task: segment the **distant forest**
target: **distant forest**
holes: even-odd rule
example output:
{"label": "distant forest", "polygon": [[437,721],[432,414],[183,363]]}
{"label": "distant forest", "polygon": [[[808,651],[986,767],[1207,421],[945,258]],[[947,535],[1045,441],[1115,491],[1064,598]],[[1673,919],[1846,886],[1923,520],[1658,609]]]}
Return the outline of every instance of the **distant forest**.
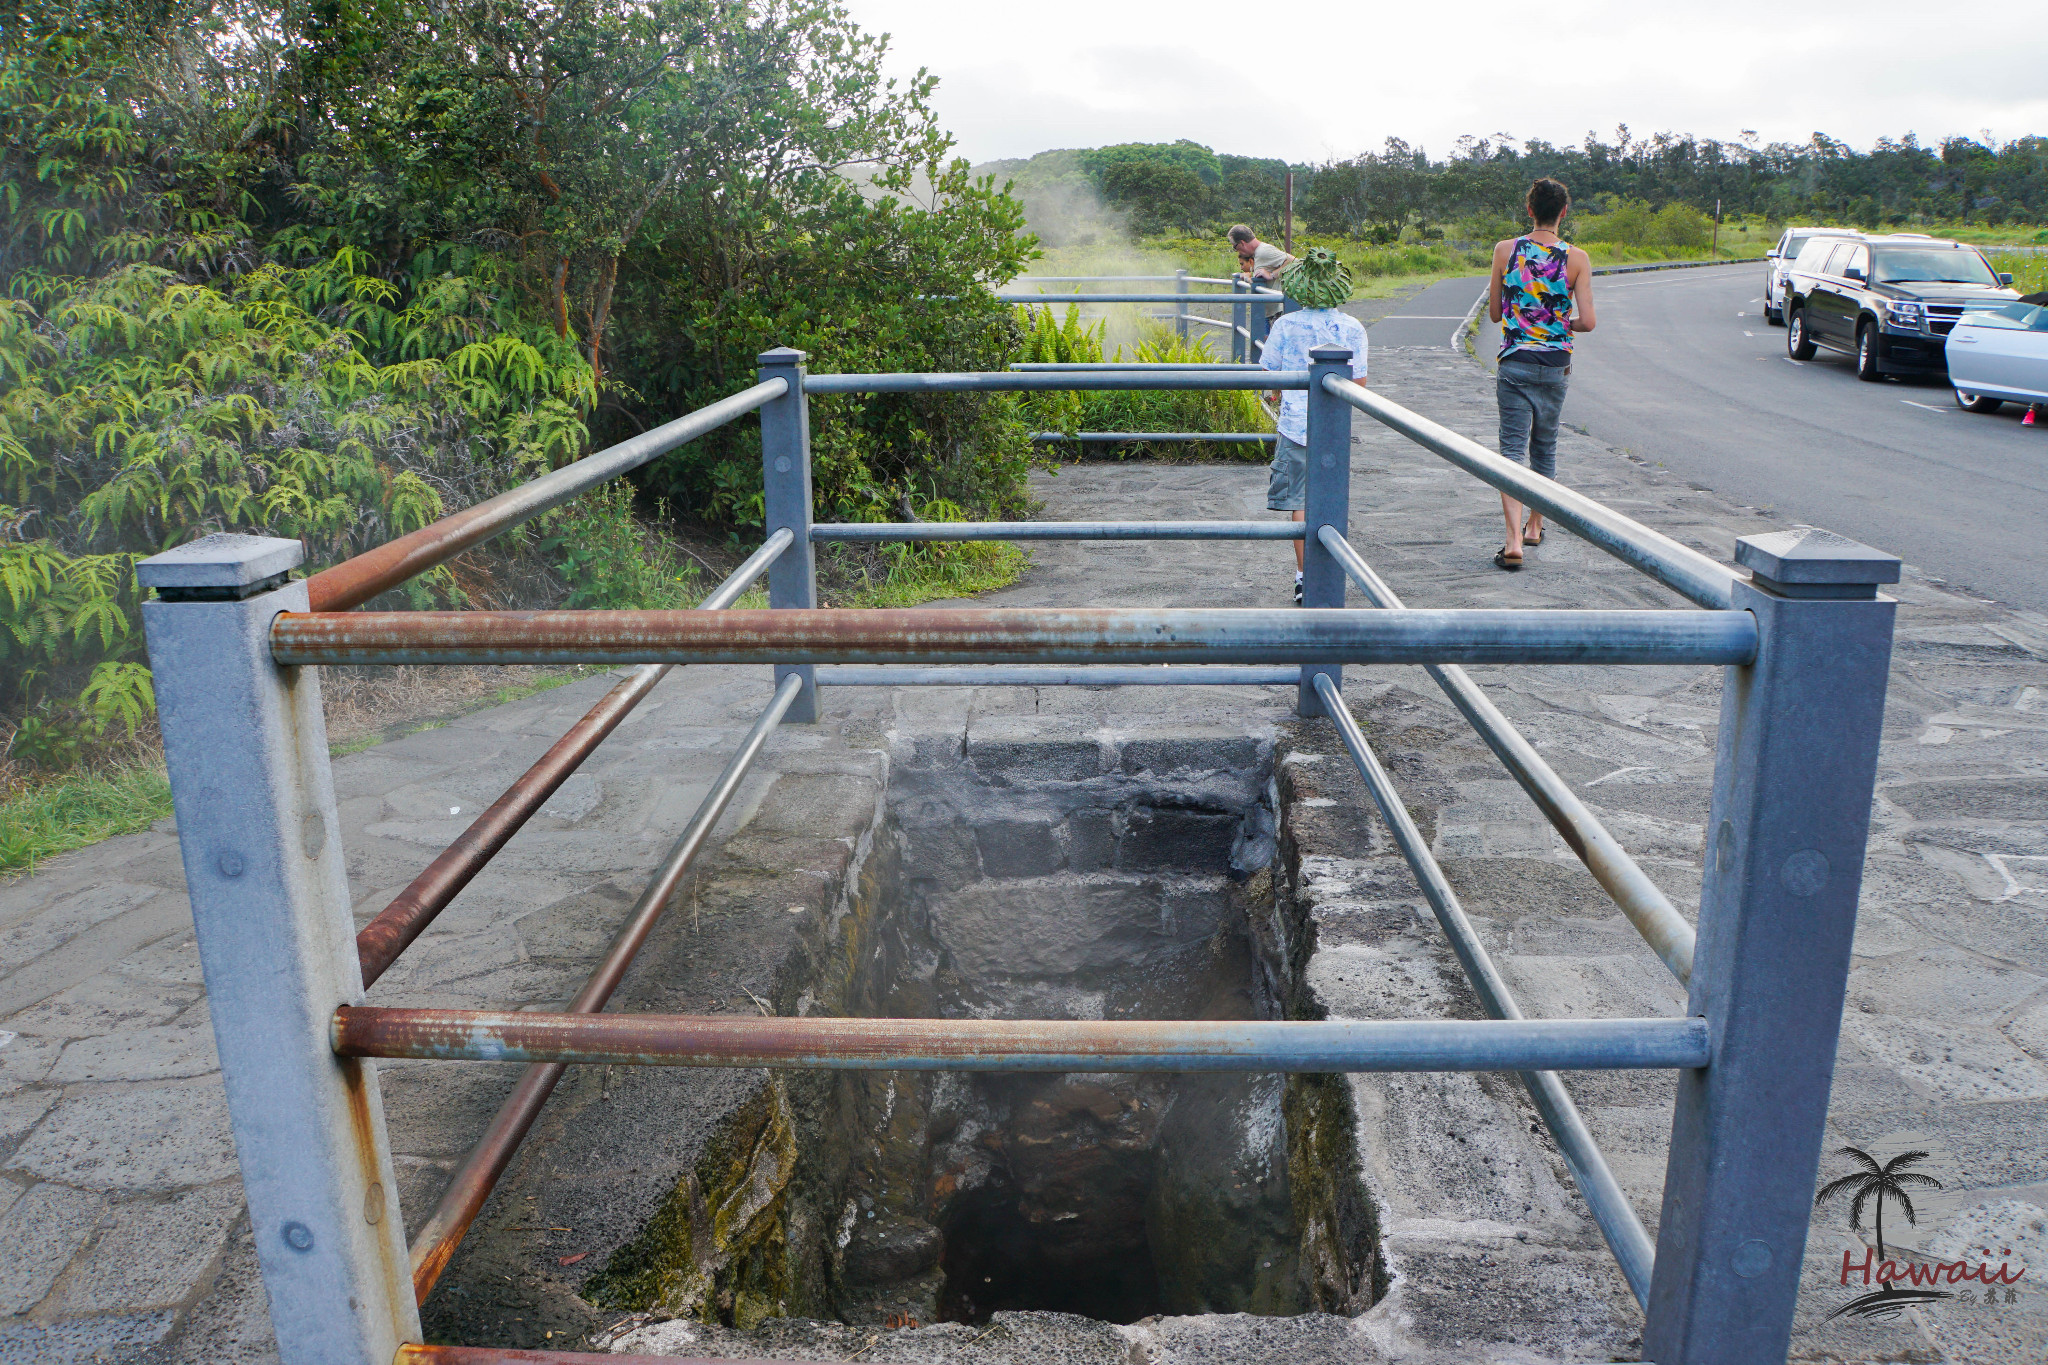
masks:
{"label": "distant forest", "polygon": [[1286,172],[1296,174],[1296,214],[1312,232],[1391,241],[1407,229],[1516,218],[1529,180],[1550,175],[1568,184],[1582,214],[1631,200],[1659,209],[1674,204],[1770,219],[1819,218],[1876,228],[1932,220],[1986,224],[2048,222],[2048,137],[2029,136],[1994,144],[1955,136],[1927,146],[1910,134],[1861,152],[1820,132],[1804,143],[1759,143],[1751,133],[1734,142],[1664,132],[1638,139],[1622,124],[1608,140],[1590,131],[1581,145],[1561,146],[1502,135],[1461,138],[1450,155],[1439,159],[1395,137],[1381,151],[1316,165],[1223,154],[1191,141],[1043,152],[1032,158],[988,163],[975,169],[1013,180],[1035,229],[1053,246],[1118,224],[1138,233],[1204,233],[1240,220],[1269,230],[1280,222]]}

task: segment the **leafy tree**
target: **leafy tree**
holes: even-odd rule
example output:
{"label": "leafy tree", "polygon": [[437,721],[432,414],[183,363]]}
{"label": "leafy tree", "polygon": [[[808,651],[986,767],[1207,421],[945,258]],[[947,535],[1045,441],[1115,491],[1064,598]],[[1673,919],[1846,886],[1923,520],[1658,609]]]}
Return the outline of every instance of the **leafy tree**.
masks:
{"label": "leafy tree", "polygon": [[1175,167],[1195,177],[1203,186],[1212,188],[1221,184],[1225,171],[1224,163],[1209,147],[1185,139],[1170,143],[1138,143],[1120,144],[1082,152],[1079,158],[1081,167],[1104,184],[1113,167],[1129,165],[1163,165]]}
{"label": "leafy tree", "polygon": [[[14,737],[56,755],[67,708],[99,725],[137,722],[149,703],[134,617],[133,559],[216,529],[302,537],[316,563],[351,554],[610,440],[732,391],[769,344],[803,345],[818,368],[1001,368],[1018,339],[1015,321],[981,286],[1016,273],[1030,249],[1015,202],[945,158],[924,75],[900,85],[881,75],[882,40],[862,33],[837,6],[766,0],[326,0],[299,7],[48,0],[9,7],[0,34],[0,461],[0,707],[27,718]],[[818,405],[820,500],[839,515],[877,517],[907,493],[975,513],[1018,506],[1030,450],[1013,400],[883,397]],[[573,601],[665,598],[679,589],[617,492],[559,513],[512,552],[546,556]],[[742,524],[759,517],[758,435],[741,423],[650,471],[648,483],[694,512]],[[420,604],[488,590],[491,568],[466,557],[410,591]]]}
{"label": "leafy tree", "polygon": [[1129,211],[1134,225],[1141,233],[1175,229],[1191,233],[1208,218],[1208,192],[1198,176],[1181,165],[1161,160],[1131,160],[1112,162],[1102,174],[1102,187],[1105,198],[1113,205]]}

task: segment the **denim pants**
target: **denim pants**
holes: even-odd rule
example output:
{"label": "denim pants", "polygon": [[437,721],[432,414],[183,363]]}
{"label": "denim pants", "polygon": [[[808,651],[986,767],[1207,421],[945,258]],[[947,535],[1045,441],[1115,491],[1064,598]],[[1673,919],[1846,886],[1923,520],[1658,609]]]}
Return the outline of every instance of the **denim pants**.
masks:
{"label": "denim pants", "polygon": [[1547,478],[1555,478],[1557,432],[1568,383],[1569,367],[1553,367],[1507,357],[1498,363],[1496,388],[1499,419],[1499,448],[1502,455]]}

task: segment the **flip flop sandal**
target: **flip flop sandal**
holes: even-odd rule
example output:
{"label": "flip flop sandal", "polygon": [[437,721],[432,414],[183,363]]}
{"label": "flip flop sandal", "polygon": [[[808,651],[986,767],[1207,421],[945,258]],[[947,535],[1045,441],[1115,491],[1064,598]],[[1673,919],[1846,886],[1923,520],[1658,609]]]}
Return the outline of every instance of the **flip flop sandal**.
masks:
{"label": "flip flop sandal", "polygon": [[1542,543],[1544,533],[1540,530],[1532,536],[1526,533],[1523,537],[1524,548],[1538,546]]}
{"label": "flip flop sandal", "polygon": [[1493,561],[1497,567],[1507,571],[1520,571],[1523,567],[1523,560],[1519,557],[1510,557],[1504,548],[1496,552]]}

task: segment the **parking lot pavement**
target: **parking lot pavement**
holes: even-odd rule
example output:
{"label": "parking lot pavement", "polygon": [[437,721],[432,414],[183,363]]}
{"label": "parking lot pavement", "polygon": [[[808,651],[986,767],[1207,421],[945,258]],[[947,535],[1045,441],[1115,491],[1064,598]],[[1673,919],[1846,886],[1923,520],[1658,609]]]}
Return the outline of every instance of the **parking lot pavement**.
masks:
{"label": "parking lot pavement", "polygon": [[[1885,1241],[1930,1255],[2041,1258],[2011,1303],[1940,1302],[1884,1323],[1825,1317],[1850,1296],[1836,1272],[1868,1245],[1834,1209],[1815,1222],[1795,1356],[1923,1352],[1921,1359],[2041,1359],[2048,1262],[2048,833],[2048,619],[1968,596],[1908,567],[1849,1006],[1831,1109],[1829,1147],[1929,1151],[1922,1168],[1942,1180],[1910,1224],[1888,1217]],[[273,1357],[221,1094],[174,836],[154,829],[65,856],[0,892],[0,1360],[256,1361]],[[622,906],[683,821],[764,697],[762,677],[741,668],[680,669],[462,900],[378,990],[404,1003],[515,1004],[562,998],[595,950],[588,925]],[[1695,896],[1720,681],[1713,669],[1473,669],[1473,673],[1684,906]],[[1354,542],[1414,606],[1678,605],[1667,593],[1573,538],[1554,533],[1516,576],[1492,570],[1500,504],[1485,488],[1360,417],[1354,447]],[[370,915],[609,684],[593,679],[335,760],[357,913]],[[1481,756],[1432,794],[1438,848],[1477,919],[1503,926],[1499,949],[1538,1013],[1628,999],[1630,973],[1583,928],[1575,865]],[[1286,606],[1291,566],[1272,545],[1044,545],[1026,579],[991,602]],[[1263,467],[1134,463],[1075,465],[1037,483],[1049,516],[1262,517]],[[1728,558],[1736,536],[1785,524],[1569,431],[1560,466],[1573,485],[1708,553]],[[509,1082],[502,1068],[474,1067],[459,1087],[418,1077],[387,1095],[414,1224]],[[1493,422],[1489,381],[1454,351],[1375,346],[1372,383],[1399,401],[1484,441]],[[1669,1084],[1662,1091],[1588,1084],[1580,1099],[1643,1215],[1654,1224]],[[855,732],[785,733],[720,828],[720,843],[768,809],[781,776],[873,784]],[[1435,696],[1419,669],[1355,669],[1364,717],[1410,746],[1442,745],[1451,731],[1396,712]],[[827,692],[827,711],[871,723],[888,701]],[[1173,716],[1171,696],[1156,700],[1155,724]]]}

